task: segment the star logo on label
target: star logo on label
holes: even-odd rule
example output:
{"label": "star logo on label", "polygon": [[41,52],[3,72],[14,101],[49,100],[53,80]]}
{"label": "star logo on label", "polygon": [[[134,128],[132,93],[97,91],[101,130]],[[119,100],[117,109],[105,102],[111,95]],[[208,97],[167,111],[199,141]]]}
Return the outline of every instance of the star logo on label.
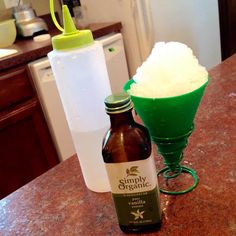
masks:
{"label": "star logo on label", "polygon": [[139,209],[135,212],[131,212],[132,216],[133,214],[135,218],[134,220],[138,220],[139,218],[142,219],[143,219],[143,215],[145,211],[141,211],[140,213]]}

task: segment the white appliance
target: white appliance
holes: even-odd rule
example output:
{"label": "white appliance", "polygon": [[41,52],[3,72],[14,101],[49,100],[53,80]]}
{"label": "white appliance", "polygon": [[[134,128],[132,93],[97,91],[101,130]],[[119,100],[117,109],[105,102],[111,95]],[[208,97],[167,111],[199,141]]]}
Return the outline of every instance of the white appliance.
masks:
{"label": "white appliance", "polygon": [[[53,76],[49,61],[47,57],[46,57],[30,63],[29,62],[28,66],[32,76],[39,98],[46,119],[56,148],[61,161],[66,159],[76,153],[63,108],[57,88],[55,80]],[[122,87],[129,78],[123,43],[122,35],[119,33],[107,35],[98,39],[103,45],[107,67],[109,77],[113,93],[117,92],[122,91]]]}
{"label": "white appliance", "polygon": [[97,1],[91,0],[81,0],[81,3],[87,11],[88,22],[108,22],[121,21],[123,27],[122,30],[130,76],[134,75],[138,66],[145,60],[153,46],[154,42],[159,41],[178,41],[186,44],[193,49],[194,54],[199,58],[200,63],[209,69],[217,64],[221,61],[220,32],[219,25],[218,2],[217,0],[208,1],[204,0],[173,0],[175,1],[167,0],[101,0]]}
{"label": "white appliance", "polygon": [[58,154],[61,161],[71,156],[76,153],[75,150],[72,139],[66,119],[60,98],[52,72],[48,59],[47,57],[40,59],[29,64],[28,64],[37,92],[44,114],[51,134],[53,140]]}
{"label": "white appliance", "polygon": [[124,47],[122,34],[118,33],[114,33],[101,37],[97,39],[96,40],[100,41],[103,45],[104,52],[106,61],[107,69],[110,81],[112,93],[117,93],[122,91],[123,90],[123,86],[128,79],[129,81],[129,75],[126,58]]}

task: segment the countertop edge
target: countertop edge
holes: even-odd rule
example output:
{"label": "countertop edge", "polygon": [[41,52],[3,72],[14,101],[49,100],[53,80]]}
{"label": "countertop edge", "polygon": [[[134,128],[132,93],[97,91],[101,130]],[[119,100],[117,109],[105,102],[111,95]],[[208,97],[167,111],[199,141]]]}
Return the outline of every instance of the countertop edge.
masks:
{"label": "countertop edge", "polygon": [[[26,64],[30,62],[38,59],[47,55],[52,49],[51,41],[46,41],[41,43],[37,43],[35,42],[31,39],[25,39],[21,40],[16,40],[16,43],[9,47],[7,48],[10,49],[15,49],[19,51],[17,53],[0,59],[0,72],[11,68],[19,65]],[[121,22],[110,22],[106,23],[97,23],[89,24],[88,28],[92,31],[94,39],[98,38],[110,33],[115,32],[120,32],[122,26]],[[60,33],[59,31],[55,30],[49,33],[51,34],[49,35],[53,36]]]}

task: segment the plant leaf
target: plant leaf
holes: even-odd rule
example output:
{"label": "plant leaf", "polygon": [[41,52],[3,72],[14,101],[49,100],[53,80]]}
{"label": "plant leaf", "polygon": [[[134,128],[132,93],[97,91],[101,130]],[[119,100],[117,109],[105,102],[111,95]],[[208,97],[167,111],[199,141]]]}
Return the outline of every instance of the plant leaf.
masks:
{"label": "plant leaf", "polygon": [[137,176],[137,174],[135,173],[131,173],[128,175],[133,176]]}
{"label": "plant leaf", "polygon": [[139,173],[138,169],[137,171],[138,167],[139,166],[132,166],[130,169],[131,172],[134,172]]}

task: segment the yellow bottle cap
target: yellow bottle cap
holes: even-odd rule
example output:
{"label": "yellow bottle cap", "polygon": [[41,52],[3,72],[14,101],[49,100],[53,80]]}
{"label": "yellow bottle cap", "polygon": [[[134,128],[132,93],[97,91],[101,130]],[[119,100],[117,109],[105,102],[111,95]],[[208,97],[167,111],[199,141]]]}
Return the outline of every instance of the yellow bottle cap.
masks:
{"label": "yellow bottle cap", "polygon": [[53,49],[58,50],[64,50],[83,47],[83,46],[91,44],[94,42],[93,36],[91,30],[80,30],[76,29],[68,8],[67,5],[63,5],[62,7],[63,21],[64,29],[59,25],[57,21],[55,16],[54,9],[53,0],[50,0],[50,10],[53,21],[56,26],[63,33],[52,37],[52,41]]}

